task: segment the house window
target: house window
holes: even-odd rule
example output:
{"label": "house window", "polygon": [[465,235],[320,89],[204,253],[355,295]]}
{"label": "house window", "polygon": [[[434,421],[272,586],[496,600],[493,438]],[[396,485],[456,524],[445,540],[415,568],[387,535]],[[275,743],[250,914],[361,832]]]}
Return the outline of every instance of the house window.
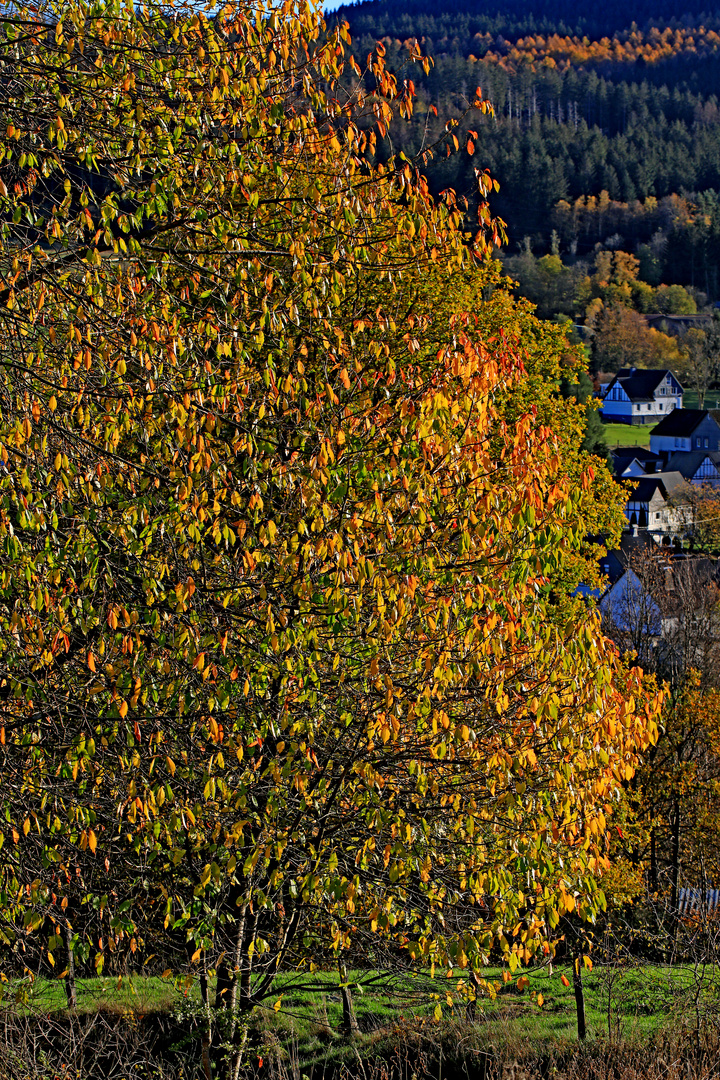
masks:
{"label": "house window", "polygon": [[663,403],[661,401],[658,406],[659,411],[663,411],[664,407]]}
{"label": "house window", "polygon": [[649,402],[646,406],[646,410],[649,411],[651,410],[651,405]]}
{"label": "house window", "polygon": [[695,441],[696,448],[700,448],[701,446],[701,438],[696,436]]}
{"label": "house window", "polygon": [[681,447],[681,441],[680,439],[676,437],[674,440],[674,446],[676,449]]}
{"label": "house window", "polygon": [[709,440],[706,436],[703,441],[704,448],[709,448]]}

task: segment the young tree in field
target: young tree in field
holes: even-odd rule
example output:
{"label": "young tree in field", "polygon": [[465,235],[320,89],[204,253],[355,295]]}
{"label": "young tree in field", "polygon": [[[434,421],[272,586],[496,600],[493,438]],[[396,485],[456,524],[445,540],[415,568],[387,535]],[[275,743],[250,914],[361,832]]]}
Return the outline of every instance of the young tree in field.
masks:
{"label": "young tree in field", "polygon": [[393,111],[410,114],[412,87],[387,73],[379,47],[353,97],[341,85],[344,30],[326,37],[319,15],[290,1],[280,8],[229,7],[212,21],[193,10],[88,5],[5,13],[0,48],[14,75],[0,87],[3,336],[0,345],[0,658],[2,797],[7,823],[0,860],[3,883],[2,931],[7,963],[68,971],[70,958],[119,969],[154,954],[171,970],[197,972],[209,1012],[221,1018],[211,1049],[222,1075],[238,1075],[241,1014],[272,995],[276,972],[356,950],[411,965],[446,964],[479,972],[497,946],[516,964],[530,956],[568,910],[590,918],[604,901],[597,887],[608,798],[654,736],[656,703],[571,591],[580,572],[594,483],[574,438],[582,419],[575,403],[552,405],[567,424],[553,433],[534,407],[512,411],[535,329],[492,332],[442,291],[444,276],[477,274],[494,226],[487,216],[471,253],[452,194],[436,206],[411,162],[374,165],[373,147]]}

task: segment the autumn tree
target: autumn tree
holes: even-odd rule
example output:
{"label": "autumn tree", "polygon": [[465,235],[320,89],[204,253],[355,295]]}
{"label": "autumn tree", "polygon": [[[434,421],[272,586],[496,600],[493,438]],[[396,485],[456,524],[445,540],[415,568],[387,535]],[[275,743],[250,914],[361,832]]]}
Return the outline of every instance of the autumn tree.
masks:
{"label": "autumn tree", "polygon": [[668,335],[648,327],[642,315],[631,308],[618,303],[613,303],[606,307],[599,298],[589,304],[587,322],[593,332],[592,345],[594,366],[599,370],[614,372],[626,367],[652,368],[673,363],[677,353],[677,344]]}
{"label": "autumn tree", "polygon": [[[572,591],[581,569],[595,480],[576,443],[512,401],[538,328],[524,315],[515,334],[442,295],[443,276],[475,274],[482,295],[482,260],[495,228],[483,203],[474,248],[464,234],[452,191],[436,204],[414,165],[400,156],[376,165],[373,151],[393,112],[410,115],[412,82],[388,73],[380,45],[351,92],[340,81],[347,30],[326,33],[320,16],[290,0],[280,9],[230,6],[211,20],[189,7],[135,9],[112,3],[5,12],[0,48],[13,73],[0,90],[3,317],[0,405],[0,610],[2,799],[7,823],[0,859],[4,963],[68,976],[71,960],[121,971],[155,955],[168,970],[196,973],[207,1011],[206,1063],[236,1078],[242,1046],[239,1016],[276,994],[275,974],[359,950],[424,967],[437,963],[480,972],[496,948],[514,965],[531,956],[569,910],[591,919],[604,901],[597,884],[608,798],[654,736],[656,703]],[[579,406],[547,401],[570,424]]]}

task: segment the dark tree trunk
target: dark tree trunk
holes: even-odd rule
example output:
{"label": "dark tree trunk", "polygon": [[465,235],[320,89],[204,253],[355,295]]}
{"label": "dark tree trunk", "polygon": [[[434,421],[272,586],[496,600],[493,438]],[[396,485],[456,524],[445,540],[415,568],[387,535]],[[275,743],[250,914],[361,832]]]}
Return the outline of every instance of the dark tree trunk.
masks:
{"label": "dark tree trunk", "polygon": [[353,1037],[359,1034],[359,1030],[353,1004],[351,991],[348,984],[347,968],[343,961],[339,960],[340,987],[343,1006],[343,1032],[346,1036]]}
{"label": "dark tree trunk", "polygon": [[71,931],[68,927],[65,932],[65,940],[67,956],[67,973],[65,979],[65,989],[68,1009],[73,1010],[77,1010],[77,997],[73,943],[73,936]]}
{"label": "dark tree trunk", "polygon": [[586,1025],[584,992],[582,980],[582,976],[583,956],[581,943],[579,943],[575,951],[573,966],[573,983],[576,1007],[577,1018],[578,1038],[581,1042],[586,1040]]}
{"label": "dark tree trunk", "polygon": [[678,909],[679,889],[680,836],[681,815],[679,799],[675,798],[673,806],[671,845],[671,921],[672,930],[671,935],[672,939],[671,954],[674,950],[677,934],[679,915]]}

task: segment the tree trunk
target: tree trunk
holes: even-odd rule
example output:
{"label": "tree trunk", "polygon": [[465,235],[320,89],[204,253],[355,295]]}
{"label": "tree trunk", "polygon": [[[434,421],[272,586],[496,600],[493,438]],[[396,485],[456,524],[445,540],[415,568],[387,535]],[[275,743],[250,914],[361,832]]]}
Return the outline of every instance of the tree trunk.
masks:
{"label": "tree trunk", "polygon": [[252,976],[252,955],[249,951],[250,945],[254,940],[257,921],[257,913],[247,912],[245,918],[245,930],[242,945],[242,954],[240,968],[240,1011],[245,1012],[252,1008],[251,996]]}
{"label": "tree trunk", "polygon": [[340,985],[343,1007],[343,1023],[342,1028],[345,1035],[349,1037],[353,1037],[359,1034],[359,1029],[355,1015],[351,992],[348,984],[347,969],[344,961],[339,959],[338,963],[340,979]]}
{"label": "tree trunk", "polygon": [[582,945],[580,942],[576,948],[573,966],[573,983],[577,1017],[578,1039],[584,1042],[586,1038],[586,1026],[584,993],[582,981],[582,970],[583,960]]}
{"label": "tree trunk", "polygon": [[65,940],[67,956],[67,973],[65,979],[65,989],[68,1009],[73,1010],[77,1010],[77,994],[75,974],[75,968],[73,944],[73,936],[69,926],[65,932]]}
{"label": "tree trunk", "polygon": [[679,915],[678,909],[679,879],[680,833],[680,807],[679,798],[674,800],[673,811],[671,845],[671,937],[672,942],[670,960],[674,951],[677,934]]}
{"label": "tree trunk", "polygon": [[212,1080],[212,1073],[211,1056],[210,1052],[212,1043],[212,1020],[210,1002],[209,984],[207,971],[205,968],[200,975],[199,981],[201,997],[205,1010],[205,1027],[201,1034],[202,1057],[203,1069],[206,1080]]}

